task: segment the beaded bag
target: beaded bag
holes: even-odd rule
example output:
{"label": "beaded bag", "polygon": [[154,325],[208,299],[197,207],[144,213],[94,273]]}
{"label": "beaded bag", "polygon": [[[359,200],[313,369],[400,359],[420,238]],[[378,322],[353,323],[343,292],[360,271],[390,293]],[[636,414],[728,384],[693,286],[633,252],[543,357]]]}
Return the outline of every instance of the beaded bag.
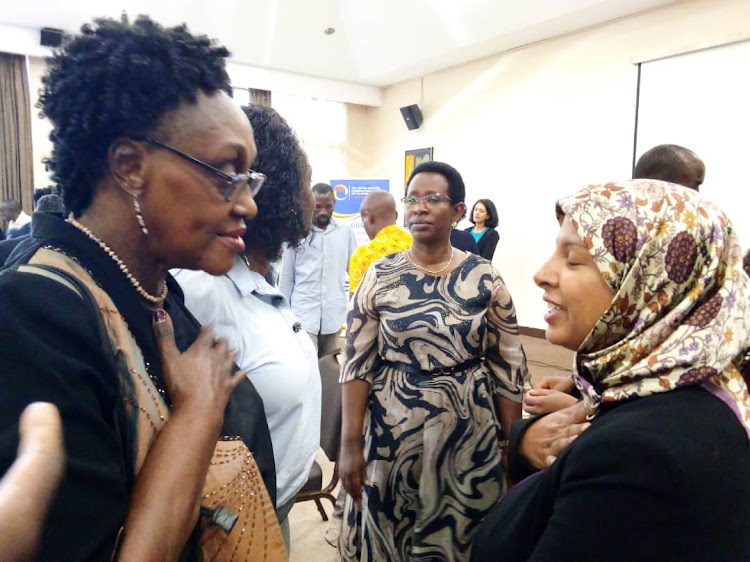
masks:
{"label": "beaded bag", "polygon": [[[204,560],[223,561],[246,560],[275,562],[289,560],[273,505],[253,456],[240,437],[224,436],[217,442],[208,471],[202,494],[200,546]],[[64,284],[82,298],[91,300],[100,313],[103,335],[112,345],[111,349],[120,379],[129,425],[129,456],[136,475],[139,471],[152,444],[170,417],[170,411],[156,386],[148,374],[143,356],[128,327],[109,296],[97,285],[85,269],[65,254],[49,249],[42,248],[36,252],[27,265],[18,267],[19,271],[40,274]]]}

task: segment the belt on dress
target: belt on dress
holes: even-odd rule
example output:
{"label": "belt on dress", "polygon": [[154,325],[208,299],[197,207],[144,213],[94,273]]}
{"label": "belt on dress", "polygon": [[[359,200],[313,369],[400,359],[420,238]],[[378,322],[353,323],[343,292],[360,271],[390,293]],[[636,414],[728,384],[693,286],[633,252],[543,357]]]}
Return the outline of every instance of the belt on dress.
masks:
{"label": "belt on dress", "polygon": [[426,374],[439,375],[447,375],[470,369],[481,364],[484,358],[482,357],[475,357],[459,364],[447,367],[440,367],[428,370],[422,369],[411,364],[396,361],[392,361],[381,358],[381,365],[399,370],[411,374],[422,375]]}

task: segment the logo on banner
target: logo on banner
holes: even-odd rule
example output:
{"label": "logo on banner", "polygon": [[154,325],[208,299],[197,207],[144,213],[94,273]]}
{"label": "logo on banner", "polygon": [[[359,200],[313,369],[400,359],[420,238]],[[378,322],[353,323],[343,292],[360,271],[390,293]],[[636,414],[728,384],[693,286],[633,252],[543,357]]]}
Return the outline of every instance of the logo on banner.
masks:
{"label": "logo on banner", "polygon": [[370,192],[380,190],[389,191],[390,184],[389,180],[367,180],[340,179],[329,181],[332,187],[335,200],[334,217],[343,220],[354,230],[358,244],[363,244],[369,241],[360,219],[360,208],[363,200]]}
{"label": "logo on banner", "polygon": [[338,201],[345,201],[348,197],[349,191],[345,184],[338,184],[333,187],[334,198]]}

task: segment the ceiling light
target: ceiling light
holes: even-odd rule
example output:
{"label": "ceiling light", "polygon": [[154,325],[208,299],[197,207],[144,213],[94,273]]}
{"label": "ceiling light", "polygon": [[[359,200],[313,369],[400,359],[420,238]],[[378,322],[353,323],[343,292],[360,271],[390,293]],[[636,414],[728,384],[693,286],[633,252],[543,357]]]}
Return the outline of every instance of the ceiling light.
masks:
{"label": "ceiling light", "polygon": [[335,28],[331,27],[329,27],[325,29],[324,32],[326,35],[331,35],[335,33]]}

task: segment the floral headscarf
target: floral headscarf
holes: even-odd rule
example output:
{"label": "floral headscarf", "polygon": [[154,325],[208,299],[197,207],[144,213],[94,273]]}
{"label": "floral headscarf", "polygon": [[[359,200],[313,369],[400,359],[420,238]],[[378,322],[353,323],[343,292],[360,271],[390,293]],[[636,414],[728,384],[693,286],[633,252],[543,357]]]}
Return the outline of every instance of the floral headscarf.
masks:
{"label": "floral headscarf", "polygon": [[725,214],[694,191],[676,185],[654,180],[633,180],[587,188],[558,202],[558,214],[569,217],[606,281],[616,294],[612,303],[577,351],[575,379],[590,407],[595,411],[601,402],[617,401],[668,391],[689,385],[701,385],[729,405],[750,434],[750,397],[741,373],[750,347],[750,278],[742,272],[742,253],[732,226]]}

